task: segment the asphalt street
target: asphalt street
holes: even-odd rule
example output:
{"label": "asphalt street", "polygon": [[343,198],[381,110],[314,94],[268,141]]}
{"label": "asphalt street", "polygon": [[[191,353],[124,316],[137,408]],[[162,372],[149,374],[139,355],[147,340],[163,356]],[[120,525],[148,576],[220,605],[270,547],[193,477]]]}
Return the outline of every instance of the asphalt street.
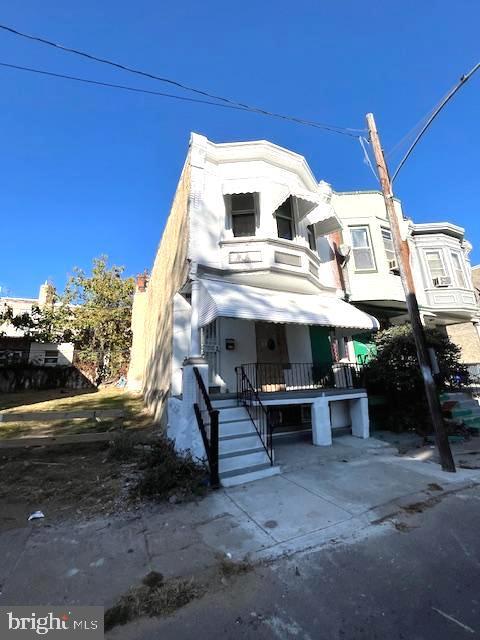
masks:
{"label": "asphalt street", "polygon": [[222,589],[211,592],[166,618],[145,618],[110,631],[107,637],[124,640],[227,638],[339,640],[451,640],[473,638],[480,633],[480,487],[475,487],[446,495],[437,503],[422,506],[412,512],[403,511],[380,524],[373,524],[361,539],[339,545],[333,540],[327,548],[280,560],[229,580]]}

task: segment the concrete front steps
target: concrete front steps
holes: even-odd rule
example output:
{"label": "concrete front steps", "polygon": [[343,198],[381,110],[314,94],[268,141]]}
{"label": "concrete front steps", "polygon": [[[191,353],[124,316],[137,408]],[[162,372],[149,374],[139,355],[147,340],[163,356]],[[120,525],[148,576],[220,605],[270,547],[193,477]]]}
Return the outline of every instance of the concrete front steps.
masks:
{"label": "concrete front steps", "polygon": [[468,392],[452,392],[440,394],[440,398],[444,414],[456,421],[464,423],[465,427],[474,429],[480,432],[480,405]]}
{"label": "concrete front steps", "polygon": [[274,475],[280,473],[280,466],[271,465],[269,457],[245,407],[237,405],[235,399],[216,400],[212,399],[212,404],[214,408],[219,410],[219,473],[221,484],[226,487],[238,485]]}

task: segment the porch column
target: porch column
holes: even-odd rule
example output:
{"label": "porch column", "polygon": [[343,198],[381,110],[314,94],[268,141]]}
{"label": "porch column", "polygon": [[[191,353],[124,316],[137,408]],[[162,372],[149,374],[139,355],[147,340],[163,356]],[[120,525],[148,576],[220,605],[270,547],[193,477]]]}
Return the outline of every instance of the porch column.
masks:
{"label": "porch column", "polygon": [[324,397],[314,399],[311,408],[312,432],[312,441],[315,446],[330,446],[332,443],[332,434],[329,403],[328,399]]}
{"label": "porch column", "polygon": [[191,334],[190,357],[196,358],[201,356],[200,334],[199,323],[199,316],[198,309],[199,305],[200,283],[196,275],[194,277],[191,284]]}
{"label": "porch column", "polygon": [[350,412],[352,428],[352,435],[364,439],[369,438],[369,424],[368,401],[368,397],[364,397],[356,399],[350,401]]}

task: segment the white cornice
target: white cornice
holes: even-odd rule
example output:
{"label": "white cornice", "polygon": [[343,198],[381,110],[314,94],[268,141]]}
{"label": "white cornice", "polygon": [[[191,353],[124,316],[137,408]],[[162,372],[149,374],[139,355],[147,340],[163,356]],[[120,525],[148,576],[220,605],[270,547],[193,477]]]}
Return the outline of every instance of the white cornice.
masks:
{"label": "white cornice", "polygon": [[465,233],[464,228],[448,222],[434,222],[430,223],[421,223],[417,224],[413,223],[409,226],[413,235],[432,234],[444,234],[453,236],[459,238],[463,238]]}
{"label": "white cornice", "polygon": [[208,140],[206,145],[207,155],[207,159],[215,163],[259,161],[264,161],[268,163],[296,173],[300,176],[311,191],[316,192],[319,184],[314,175],[305,158],[301,155],[275,144],[264,140],[251,141],[226,143],[217,144]]}

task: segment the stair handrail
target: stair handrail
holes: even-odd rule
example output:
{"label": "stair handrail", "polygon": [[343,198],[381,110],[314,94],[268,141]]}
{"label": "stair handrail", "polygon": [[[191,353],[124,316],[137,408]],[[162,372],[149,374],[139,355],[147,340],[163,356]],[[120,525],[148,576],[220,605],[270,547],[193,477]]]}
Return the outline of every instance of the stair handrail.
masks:
{"label": "stair handrail", "polygon": [[[193,369],[199,392],[199,402],[194,403],[194,410],[206,453],[210,472],[210,483],[213,488],[217,488],[220,486],[219,473],[219,411],[213,407],[202,377],[197,367],[193,367]],[[209,417],[209,423],[205,423],[202,415],[206,412]],[[203,410],[202,403],[205,407]]]}
{"label": "stair handrail", "polygon": [[[244,405],[256,431],[269,458],[271,466],[274,462],[272,437],[273,435],[273,423],[255,388],[246,373],[243,364],[235,368],[237,379],[237,402]],[[257,414],[255,417],[255,410],[257,410]]]}

